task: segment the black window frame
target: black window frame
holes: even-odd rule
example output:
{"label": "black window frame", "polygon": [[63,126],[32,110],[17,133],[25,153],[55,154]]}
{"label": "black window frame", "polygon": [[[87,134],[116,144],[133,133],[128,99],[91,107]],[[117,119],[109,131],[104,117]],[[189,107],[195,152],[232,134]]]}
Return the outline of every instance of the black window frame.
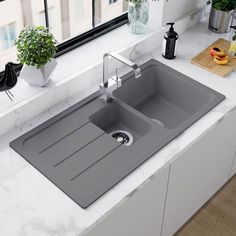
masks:
{"label": "black window frame", "polygon": [[[95,24],[95,0],[91,0],[92,2],[92,29],[72,38],[67,40],[63,42],[58,45],[58,49],[56,54],[55,57],[56,58],[78,47],[99,37],[123,25],[127,23],[128,21],[128,14],[127,12],[107,22],[101,24],[97,26]],[[47,0],[44,0],[45,23],[48,29],[50,25],[48,11],[48,7]],[[23,66],[22,64],[18,64],[13,67],[18,76]],[[0,72],[0,78],[1,78],[5,71],[1,71],[3,72]]]}
{"label": "black window frame", "polygon": [[109,0],[109,3],[110,5],[116,3],[118,1],[116,0]]}

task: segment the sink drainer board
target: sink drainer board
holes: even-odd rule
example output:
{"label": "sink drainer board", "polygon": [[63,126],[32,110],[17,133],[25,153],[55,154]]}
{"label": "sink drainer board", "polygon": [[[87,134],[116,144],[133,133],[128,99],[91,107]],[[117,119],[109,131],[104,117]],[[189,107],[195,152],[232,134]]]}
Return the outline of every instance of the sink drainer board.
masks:
{"label": "sink drainer board", "polygon": [[[209,88],[192,80],[189,78],[154,60],[151,60],[140,67],[144,71],[152,71],[158,68],[163,71],[167,71],[183,84],[187,83],[209,95],[210,99],[195,113],[176,127],[171,129],[165,127],[157,122],[153,122],[151,118],[146,114],[139,111],[146,111],[144,105],[137,105],[137,109],[131,106],[132,101],[126,96],[127,103],[122,102],[122,93],[119,94],[119,98],[110,104],[106,104],[99,99],[99,92],[95,93],[49,120],[25,134],[10,143],[10,146],[80,206],[86,208],[154,154],[184,130],[224,99],[224,96]],[[115,130],[125,130],[131,133],[134,139],[132,145],[127,146],[117,141],[109,134]],[[123,79],[127,80],[123,86],[128,85],[129,79],[132,79],[132,75],[128,74]],[[138,81],[146,78],[140,78],[135,80]]]}

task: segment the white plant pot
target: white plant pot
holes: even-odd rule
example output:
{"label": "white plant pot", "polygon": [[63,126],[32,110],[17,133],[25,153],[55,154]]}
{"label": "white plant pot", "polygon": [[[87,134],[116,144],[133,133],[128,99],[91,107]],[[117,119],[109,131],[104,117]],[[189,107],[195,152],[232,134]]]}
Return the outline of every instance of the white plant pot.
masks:
{"label": "white plant pot", "polygon": [[57,62],[53,59],[46,64],[38,69],[36,68],[38,67],[32,66],[24,65],[20,73],[19,77],[23,79],[30,85],[40,87],[45,87],[48,83],[50,79],[57,64]]}

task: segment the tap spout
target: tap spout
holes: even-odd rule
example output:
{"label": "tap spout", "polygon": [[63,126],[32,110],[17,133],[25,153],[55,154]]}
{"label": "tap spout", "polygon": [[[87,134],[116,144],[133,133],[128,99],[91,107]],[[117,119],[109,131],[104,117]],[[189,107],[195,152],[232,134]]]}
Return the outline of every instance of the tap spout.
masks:
{"label": "tap spout", "polygon": [[141,71],[138,65],[122,56],[116,53],[112,52],[108,53],[105,53],[103,57],[103,83],[104,87],[106,87],[108,86],[109,72],[109,67],[108,69],[109,62],[108,64],[109,57],[111,57],[120,62],[124,64],[133,69],[135,76],[135,78],[139,78],[141,75]]}

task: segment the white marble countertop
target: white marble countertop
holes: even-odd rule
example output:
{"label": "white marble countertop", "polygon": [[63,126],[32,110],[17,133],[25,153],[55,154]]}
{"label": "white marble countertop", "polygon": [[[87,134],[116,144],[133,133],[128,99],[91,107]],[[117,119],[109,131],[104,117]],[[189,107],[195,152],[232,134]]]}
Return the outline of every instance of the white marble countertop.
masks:
{"label": "white marble countertop", "polygon": [[227,78],[221,78],[190,63],[190,59],[221,36],[208,32],[206,23],[201,23],[179,36],[178,55],[175,60],[165,60],[161,55],[161,48],[156,48],[151,55],[146,55],[145,58],[154,58],[162,62],[227,96],[225,100],[151,158],[93,204],[86,210],[82,209],[39,172],[35,169],[16,153],[8,146],[10,141],[29,130],[43,120],[46,120],[65,108],[68,104],[62,103],[54,108],[34,119],[4,135],[0,136],[0,235],[15,236],[55,236],[53,235],[73,236],[84,235],[114,209],[131,197],[141,187],[159,173],[159,171],[170,163],[187,148],[199,139],[203,134],[216,126],[227,115],[235,109],[236,101],[236,72],[231,73]]}

